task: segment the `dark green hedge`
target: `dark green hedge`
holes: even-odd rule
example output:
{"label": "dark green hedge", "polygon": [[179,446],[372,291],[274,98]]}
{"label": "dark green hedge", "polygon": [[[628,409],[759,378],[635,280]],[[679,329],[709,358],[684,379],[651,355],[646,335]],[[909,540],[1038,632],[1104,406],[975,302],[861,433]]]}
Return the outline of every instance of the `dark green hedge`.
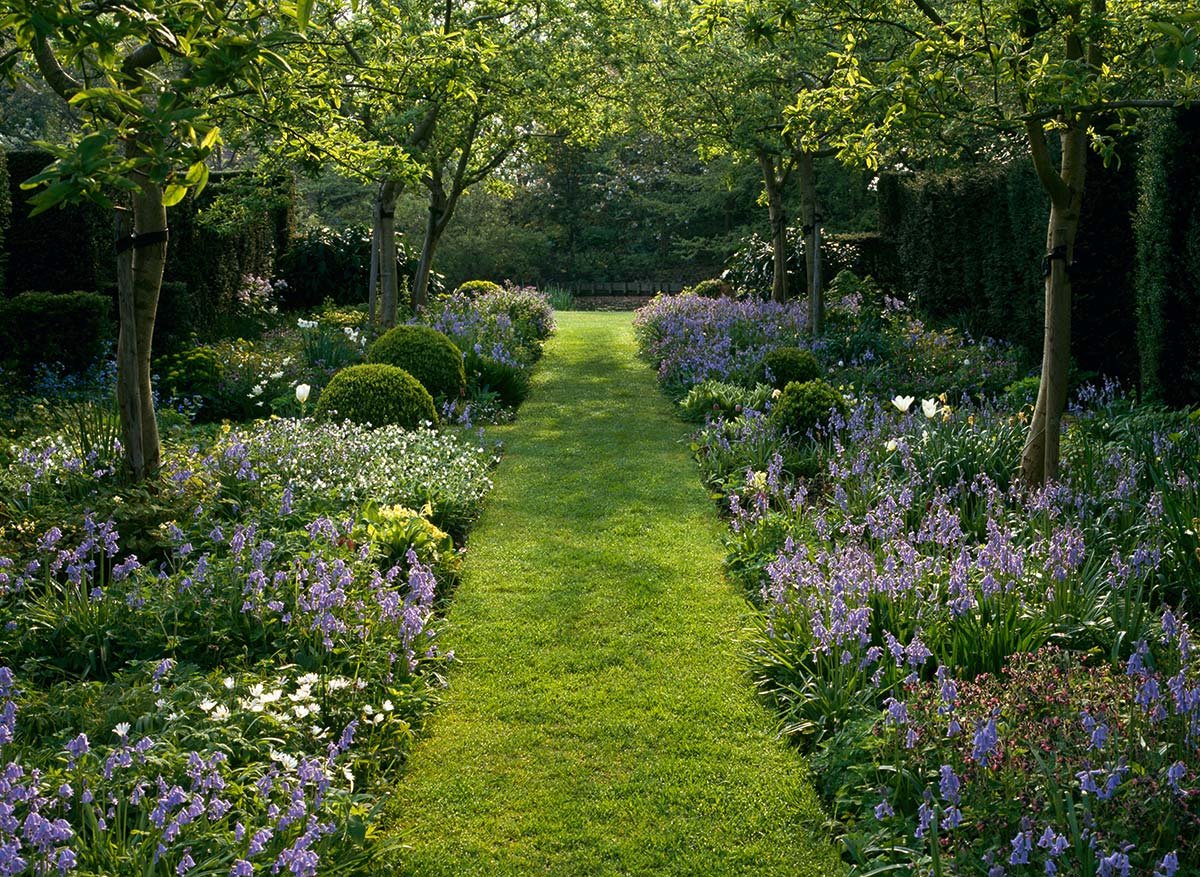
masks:
{"label": "dark green hedge", "polygon": [[194,332],[204,336],[219,330],[223,318],[237,311],[237,295],[243,275],[274,276],[276,256],[283,251],[290,236],[293,217],[293,191],[291,178],[264,181],[246,174],[213,174],[206,189],[197,197],[190,196],[168,213],[171,233],[165,277],[166,282],[186,285],[186,301],[168,309],[167,319],[184,321],[163,327],[165,331],[176,335]]}
{"label": "dark green hedge", "polygon": [[[957,323],[974,333],[1007,339],[1039,354],[1043,335],[1043,291],[1041,269],[1050,204],[1028,161],[1017,160],[1008,164],[972,165],[954,171],[906,176],[884,175],[879,182],[880,228],[884,240],[895,247],[894,287],[914,298],[923,312],[935,319]],[[1073,353],[1080,366],[1124,378],[1136,378],[1133,303],[1131,214],[1136,193],[1132,161],[1106,169],[1096,155],[1089,162],[1084,210],[1077,241],[1073,277]]]}
{"label": "dark green hedge", "polygon": [[[236,297],[243,275],[273,276],[276,256],[286,248],[292,232],[294,193],[290,177],[267,180],[241,173],[213,173],[206,191],[168,210],[170,234],[158,339],[183,339],[194,333],[204,336],[219,334],[228,318],[236,309]],[[8,152],[9,184],[1,189],[12,198],[11,228],[5,240],[3,233],[3,207],[0,203],[0,240],[8,257],[5,288],[10,296],[29,290],[64,292],[80,289],[99,290],[115,295],[116,265],[111,211],[89,203],[58,208],[30,218],[26,192],[19,188],[21,182],[39,173],[52,159],[48,153],[37,151]]]}
{"label": "dark green hedge", "polygon": [[1138,162],[1139,195],[1135,223],[1136,238],[1137,340],[1143,390],[1148,396],[1179,405],[1200,400],[1200,170],[1194,158],[1200,153],[1200,110],[1166,112],[1153,118],[1147,127]]}
{"label": "dark green hedge", "polygon": [[0,360],[19,372],[28,373],[39,363],[59,363],[69,372],[80,372],[92,365],[103,353],[107,344],[114,339],[110,300],[107,296],[88,292],[60,293],[26,292],[9,299],[0,300]]}
{"label": "dark green hedge", "polygon": [[4,152],[0,152],[0,293],[6,289],[6,281],[7,253],[6,240],[11,218],[11,210],[12,204],[7,156]]}
{"label": "dark green hedge", "polygon": [[28,198],[34,193],[20,189],[20,184],[43,170],[53,159],[49,153],[33,150],[8,152],[8,189],[11,199],[10,226],[3,245],[9,261],[5,273],[5,288],[8,296],[31,290],[58,292],[101,289],[115,280],[116,263],[113,242],[113,219],[110,211],[91,203],[63,206],[31,217]]}

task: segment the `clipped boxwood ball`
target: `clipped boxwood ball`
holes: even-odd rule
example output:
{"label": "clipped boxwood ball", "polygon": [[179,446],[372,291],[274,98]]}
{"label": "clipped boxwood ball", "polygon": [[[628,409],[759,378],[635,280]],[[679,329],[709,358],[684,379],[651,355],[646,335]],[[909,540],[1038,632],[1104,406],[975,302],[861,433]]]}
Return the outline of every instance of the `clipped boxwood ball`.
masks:
{"label": "clipped boxwood ball", "polygon": [[821,378],[821,369],[811,351],[795,347],[783,347],[767,352],[763,361],[762,383],[767,383],[776,388],[781,389],[793,382],[803,383]]}
{"label": "clipped boxwood ball", "polygon": [[497,293],[502,291],[502,287],[498,284],[494,282],[486,280],[468,280],[462,284],[457,288],[456,293],[462,295],[472,298],[482,295],[487,295]]}
{"label": "clipped boxwood ball", "polygon": [[849,407],[841,394],[825,381],[817,379],[804,382],[791,382],[785,386],[776,402],[771,415],[777,425],[799,439],[811,434],[817,435],[827,424],[833,411],[844,417],[848,414]]}
{"label": "clipped boxwood ball", "polygon": [[403,325],[391,329],[373,343],[367,353],[367,362],[391,365],[406,370],[416,378],[432,396],[457,399],[465,389],[465,374],[461,352],[447,336],[428,326],[416,325]]}
{"label": "clipped boxwood ball", "polygon": [[337,372],[321,394],[316,407],[316,415],[323,419],[351,420],[356,423],[376,426],[397,425],[407,428],[415,428],[425,421],[436,423],[438,419],[433,400],[428,391],[409,372],[394,366],[376,363],[350,366]]}

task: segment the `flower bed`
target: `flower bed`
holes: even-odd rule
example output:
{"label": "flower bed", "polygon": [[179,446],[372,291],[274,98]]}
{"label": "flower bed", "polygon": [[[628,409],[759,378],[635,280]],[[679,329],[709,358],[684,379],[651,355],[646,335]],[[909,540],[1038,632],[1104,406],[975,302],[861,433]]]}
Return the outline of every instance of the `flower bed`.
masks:
{"label": "flower bed", "polygon": [[[1195,416],[1134,404],[1110,386],[1079,391],[1064,438],[1062,479],[1044,490],[1028,492],[1013,481],[1027,414],[997,380],[1018,378],[1004,349],[927,329],[895,303],[885,302],[870,312],[843,306],[839,337],[813,346],[848,399],[850,410],[818,434],[789,435],[771,414],[774,402],[732,365],[701,376],[732,382],[691,444],[704,478],[729,515],[727,570],[760,610],[753,660],[757,682],[797,741],[810,750],[848,860],[859,874],[894,867],[905,873],[984,874],[1174,874],[1200,869],[1194,806],[1200,787],[1200,666],[1182,613],[1200,594],[1195,518],[1200,517],[1200,423]],[[700,317],[686,331],[718,350],[726,321]],[[643,351],[656,362],[672,363],[673,346],[643,334]],[[671,366],[659,371],[667,393],[677,393]],[[850,349],[869,336],[883,339],[850,358]],[[929,392],[939,371],[945,393]]]}
{"label": "flower bed", "polygon": [[[0,872],[207,875],[374,873],[379,847],[372,816],[440,692],[449,655],[438,648],[442,606],[456,583],[466,535],[489,492],[497,451],[466,430],[371,428],[299,418],[263,420],[243,427],[196,427],[170,415],[161,477],[132,485],[121,474],[121,448],[110,407],[87,399],[50,401],[22,423],[23,434],[0,447]],[[215,382],[182,407],[191,416],[226,390],[242,409],[303,411],[333,371],[361,356],[361,340],[342,313],[325,313],[265,342],[223,342],[179,363],[171,380]],[[236,376],[243,363],[230,351],[253,353],[254,386]]]}

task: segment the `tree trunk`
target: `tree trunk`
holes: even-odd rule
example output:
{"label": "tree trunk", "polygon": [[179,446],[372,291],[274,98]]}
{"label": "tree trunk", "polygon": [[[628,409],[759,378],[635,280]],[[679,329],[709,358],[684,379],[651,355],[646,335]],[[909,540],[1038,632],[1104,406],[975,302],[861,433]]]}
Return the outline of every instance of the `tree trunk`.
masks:
{"label": "tree trunk", "polygon": [[822,240],[821,221],[820,216],[815,214],[812,225],[812,275],[809,302],[810,326],[814,338],[818,338],[823,334],[825,314],[825,302],[823,284]]}
{"label": "tree trunk", "polygon": [[817,217],[814,160],[811,153],[805,152],[800,155],[798,163],[801,206],[801,220],[805,235],[805,249],[806,289],[809,307],[809,330],[813,337],[818,337],[823,331],[824,305],[820,264],[820,234]]}
{"label": "tree trunk", "polygon": [[160,465],[161,453],[151,382],[151,347],[167,249],[165,236],[167,222],[162,186],[137,176],[138,188],[132,193],[130,209],[117,210],[119,330],[117,350],[117,396],[127,463],[133,478],[139,481],[154,473]]}
{"label": "tree trunk", "polygon": [[428,214],[420,259],[414,278],[412,292],[412,304],[415,311],[426,307],[428,299],[428,290],[434,255],[441,236],[445,229],[447,220],[446,209],[446,197],[436,190],[431,192]]}
{"label": "tree trunk", "polygon": [[1043,356],[1038,395],[1021,459],[1020,472],[1023,483],[1032,488],[1053,480],[1058,476],[1062,418],[1067,398],[1071,335],[1071,285],[1070,270],[1079,223],[1084,189],[1087,144],[1086,127],[1079,123],[1062,134],[1061,174],[1056,185],[1051,177],[1043,177],[1043,184],[1051,194],[1051,210],[1047,233]]}
{"label": "tree trunk", "polygon": [[782,186],[774,165],[774,160],[765,154],[759,153],[759,161],[763,171],[764,187],[767,196],[771,233],[773,264],[772,297],[774,301],[782,303],[788,300],[787,254],[786,213],[784,206]]}
{"label": "tree trunk", "polygon": [[385,329],[396,326],[398,316],[398,300],[397,267],[394,211],[399,189],[398,183],[393,180],[387,180],[381,185],[376,208],[378,219],[379,251],[378,250],[382,325]]}
{"label": "tree trunk", "polygon": [[379,254],[381,234],[381,220],[378,197],[373,208],[372,221],[371,250],[369,271],[368,290],[368,337],[375,337],[379,324],[379,296],[378,292],[379,278]]}

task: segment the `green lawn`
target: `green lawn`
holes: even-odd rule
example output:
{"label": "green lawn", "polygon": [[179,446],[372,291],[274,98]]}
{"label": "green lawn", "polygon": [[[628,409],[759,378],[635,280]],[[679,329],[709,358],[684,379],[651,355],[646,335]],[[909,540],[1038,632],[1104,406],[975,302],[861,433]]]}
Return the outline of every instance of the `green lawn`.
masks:
{"label": "green lawn", "polygon": [[614,874],[823,875],[842,871],[821,828],[822,816],[800,756],[775,738],[772,718],[756,701],[743,673],[741,631],[748,607],[722,578],[721,526],[680,441],[684,433],[646,366],[636,360],[630,314],[563,313],[535,380],[534,392],[515,425],[499,431],[508,445],[486,513],[472,537],[469,560],[452,608],[449,641],[463,663],[451,674],[451,688],[390,801],[387,826],[403,842],[391,872],[406,875]]}

